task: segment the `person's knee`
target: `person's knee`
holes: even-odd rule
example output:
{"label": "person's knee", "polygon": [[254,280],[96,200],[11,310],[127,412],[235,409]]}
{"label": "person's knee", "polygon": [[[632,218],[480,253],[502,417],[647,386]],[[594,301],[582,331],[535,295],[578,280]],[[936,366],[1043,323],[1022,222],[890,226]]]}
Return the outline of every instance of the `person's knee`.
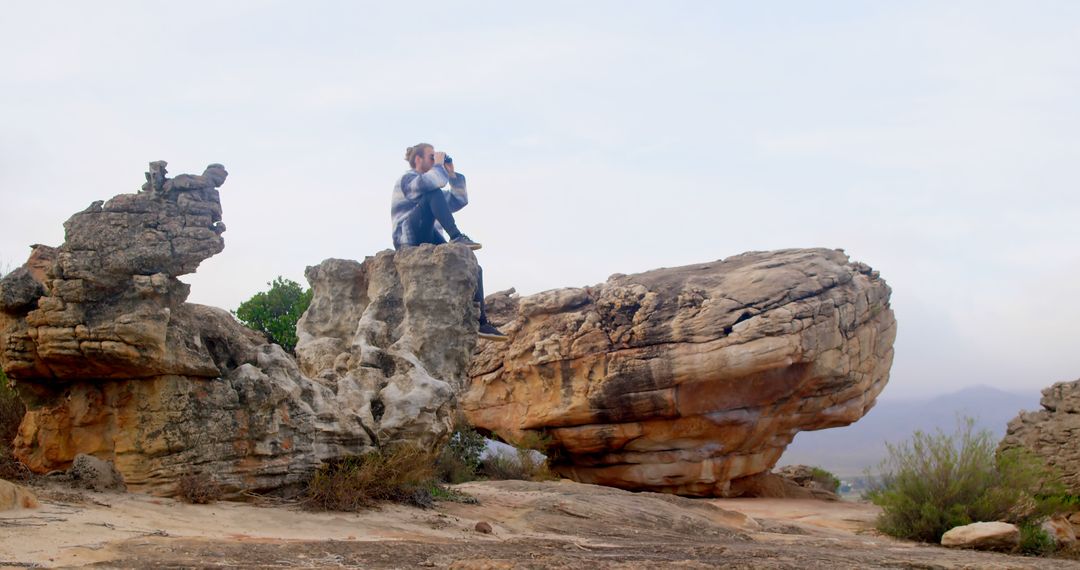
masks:
{"label": "person's knee", "polygon": [[441,189],[434,189],[436,190],[427,191],[421,194],[418,200],[421,204],[429,205],[436,202],[446,203],[446,198]]}

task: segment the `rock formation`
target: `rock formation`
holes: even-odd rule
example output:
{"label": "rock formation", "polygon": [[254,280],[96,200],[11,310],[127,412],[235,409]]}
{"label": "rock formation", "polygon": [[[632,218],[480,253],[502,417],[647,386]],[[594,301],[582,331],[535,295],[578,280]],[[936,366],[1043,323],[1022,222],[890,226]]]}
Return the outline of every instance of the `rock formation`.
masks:
{"label": "rock formation", "polygon": [[[169,180],[162,160],[152,165],[142,192],[95,203],[65,222],[66,239],[60,247],[35,246],[29,262],[0,281],[0,360],[28,408],[14,444],[16,457],[37,473],[67,469],[80,452],[114,462],[129,489],[169,495],[184,474],[211,473],[227,492],[289,490],[302,484],[320,462],[400,440],[434,445],[448,437],[454,385],[462,383],[475,335],[475,259],[465,247],[445,246],[436,254],[384,252],[361,263],[332,260],[309,270],[317,294],[303,328],[300,367],[292,356],[241,325],[224,310],[184,302],[190,289],[176,277],[195,271],[200,262],[224,249],[219,190],[227,174],[221,165],[210,165],[202,175],[181,175]],[[348,322],[328,324],[325,317],[337,311],[340,290],[353,302]],[[337,271],[352,280],[345,289],[327,291],[323,277]]]}
{"label": "rock formation", "polygon": [[1015,549],[1020,543],[1020,531],[1018,527],[1012,524],[1003,522],[977,522],[952,528],[943,534],[940,542],[943,546],[957,548],[970,548],[980,550],[993,550],[1010,551]]}
{"label": "rock formation", "polygon": [[771,472],[760,473],[738,479],[731,490],[731,494],[767,498],[813,499],[829,501],[841,500],[835,491],[836,480],[829,480],[829,475],[812,467],[803,465],[794,465],[776,469]]}
{"label": "rock formation", "polygon": [[298,326],[297,358],[244,327],[224,310],[187,303],[188,287],[178,279],[224,248],[219,188],[228,175],[220,164],[210,165],[203,174],[168,178],[164,161],[152,163],[141,192],[95,203],[65,222],[66,240],[60,247],[35,246],[29,262],[0,281],[0,361],[29,409],[14,443],[16,457],[36,472],[68,469],[79,453],[114,462],[128,489],[172,495],[183,475],[209,473],[228,491],[288,491],[302,485],[320,462],[405,440],[434,448],[449,435],[457,397],[474,426],[514,439],[535,431],[550,437],[558,471],[580,481],[693,495],[739,494],[760,481],[798,431],[847,425],[865,414],[887,381],[895,329],[888,288],[876,273],[835,250],[793,250],[746,254],[713,263],[613,277],[600,286],[551,291],[523,298],[504,293],[489,297],[491,318],[513,336],[508,344],[483,343],[476,355],[475,258],[465,246],[425,246],[382,252],[361,262],[331,259],[306,270],[315,297]]}
{"label": "rock formation", "polygon": [[520,298],[505,292],[489,297],[489,318],[512,337],[507,344],[483,343],[470,369],[471,382],[460,401],[471,424],[514,441],[530,431],[549,437],[557,471],[570,479],[625,488],[708,496],[740,494],[739,482],[770,470],[797,432],[848,425],[865,415],[886,383],[892,360],[895,322],[889,303],[890,290],[876,272],[836,250],[815,249],[747,253],[716,262],[631,275],[615,275],[599,286],[555,290]]}
{"label": "rock formation", "polygon": [[476,287],[477,263],[468,248],[425,245],[396,252],[385,251],[360,263],[348,260],[330,259],[307,269],[306,276],[313,289],[312,303],[297,325],[297,356],[301,372],[337,389],[338,394],[350,393],[355,401],[351,408],[374,432],[369,435],[380,441],[390,439],[415,442],[431,447],[448,435],[453,426],[455,396],[467,379],[467,367],[476,343],[477,314],[472,297]]}
{"label": "rock formation", "polygon": [[1041,411],[1023,411],[1008,424],[1006,434],[999,447],[1004,450],[1019,447],[1025,448],[1042,458],[1050,466],[1056,470],[1072,495],[1080,494],[1080,449],[1076,438],[1080,431],[1080,380],[1069,382],[1060,382],[1042,390]]}

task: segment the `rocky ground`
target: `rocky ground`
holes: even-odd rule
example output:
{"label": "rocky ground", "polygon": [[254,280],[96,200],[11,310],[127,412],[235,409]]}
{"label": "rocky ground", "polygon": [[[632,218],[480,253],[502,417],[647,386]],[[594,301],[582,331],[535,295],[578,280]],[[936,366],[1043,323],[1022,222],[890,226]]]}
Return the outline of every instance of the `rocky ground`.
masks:
{"label": "rocky ground", "polygon": [[173,568],[485,568],[747,568],[1080,568],[1080,563],[955,550],[896,541],[876,534],[871,528],[876,508],[867,504],[784,499],[695,500],[650,493],[634,493],[564,481],[544,483],[507,481],[467,483],[456,488],[478,500],[477,504],[443,502],[428,510],[393,505],[362,513],[305,512],[297,504],[266,501],[191,505],[140,494],[77,492],[56,486],[37,489],[41,508],[0,512],[0,568],[44,567]]}

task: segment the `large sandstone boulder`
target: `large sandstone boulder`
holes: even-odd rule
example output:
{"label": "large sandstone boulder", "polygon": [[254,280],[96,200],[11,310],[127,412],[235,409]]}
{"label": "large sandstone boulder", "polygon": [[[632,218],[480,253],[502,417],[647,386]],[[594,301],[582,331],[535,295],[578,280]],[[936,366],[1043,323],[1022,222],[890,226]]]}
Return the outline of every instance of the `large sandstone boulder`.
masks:
{"label": "large sandstone boulder", "polygon": [[472,365],[470,386],[460,399],[471,424],[514,441],[530,431],[550,437],[556,471],[577,481],[690,495],[719,496],[739,493],[738,480],[769,471],[798,431],[845,426],[864,416],[886,384],[892,360],[896,325],[889,303],[890,289],[875,271],[836,250],[814,249],[748,253],[715,262],[630,275],[615,275],[599,286],[555,290],[520,298],[505,292],[489,297],[489,317],[512,337],[508,344],[483,343]]}
{"label": "large sandstone boulder", "polygon": [[1060,475],[1062,481],[1072,494],[1080,494],[1080,446],[1077,442],[1077,436],[1080,432],[1080,380],[1057,383],[1043,390],[1041,402],[1042,411],[1021,411],[1018,416],[1009,422],[1006,433],[999,447],[1002,450],[1014,448],[1025,448],[1040,457]]}
{"label": "large sandstone boulder", "polygon": [[[476,313],[472,301],[477,269],[474,255],[463,246],[383,252],[360,263],[333,259],[308,270],[317,294],[301,331],[301,361],[245,327],[224,310],[187,303],[188,286],[176,279],[224,248],[218,187],[226,180],[223,167],[213,164],[201,175],[165,176],[164,162],[152,163],[143,191],[95,203],[66,222],[66,242],[58,248],[35,246],[29,262],[0,281],[0,361],[28,408],[13,446],[17,458],[37,473],[68,469],[79,453],[113,462],[130,490],[172,495],[181,476],[198,473],[212,474],[227,492],[296,490],[321,462],[404,440],[433,447],[445,440],[450,431],[455,387],[463,383],[476,332]],[[341,293],[356,303],[334,324],[326,322],[342,302]],[[349,282],[328,288],[329,275],[340,275]]]}

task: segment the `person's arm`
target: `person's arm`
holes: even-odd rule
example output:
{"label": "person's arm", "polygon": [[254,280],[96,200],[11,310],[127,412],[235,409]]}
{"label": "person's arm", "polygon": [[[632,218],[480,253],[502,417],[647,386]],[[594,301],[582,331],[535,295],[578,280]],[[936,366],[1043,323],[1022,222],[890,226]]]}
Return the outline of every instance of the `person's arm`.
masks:
{"label": "person's arm", "polygon": [[456,212],[465,207],[468,203],[468,196],[466,186],[466,180],[463,174],[455,172],[455,176],[450,178],[450,188],[445,191],[448,206],[451,212]]}
{"label": "person's arm", "polygon": [[432,169],[423,174],[419,174],[414,171],[410,171],[403,176],[402,183],[402,190],[404,194],[408,199],[413,200],[418,199],[422,194],[433,191],[437,191],[447,184],[449,177],[445,169],[442,165],[435,165]]}

